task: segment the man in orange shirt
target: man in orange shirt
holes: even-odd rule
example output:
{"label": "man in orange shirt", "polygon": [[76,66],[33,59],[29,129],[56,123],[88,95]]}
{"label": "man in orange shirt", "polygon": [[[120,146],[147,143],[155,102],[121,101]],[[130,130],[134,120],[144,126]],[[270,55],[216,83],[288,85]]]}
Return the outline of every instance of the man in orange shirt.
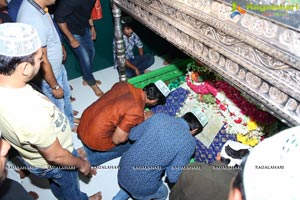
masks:
{"label": "man in orange shirt", "polygon": [[83,147],[87,157],[92,166],[97,166],[122,155],[131,145],[128,141],[128,134],[133,127],[144,121],[145,118],[144,113],[144,108],[166,103],[165,102],[166,98],[170,92],[169,88],[165,85],[163,81],[160,80],[154,83],[151,83],[143,88],[136,88],[132,85],[126,82],[118,82],[106,93],[83,112],[78,129],[78,134],[84,145]]}

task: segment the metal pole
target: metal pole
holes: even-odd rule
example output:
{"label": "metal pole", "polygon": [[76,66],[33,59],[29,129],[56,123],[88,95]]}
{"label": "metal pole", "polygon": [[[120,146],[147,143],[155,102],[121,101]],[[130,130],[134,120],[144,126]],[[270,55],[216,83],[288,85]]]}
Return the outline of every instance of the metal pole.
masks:
{"label": "metal pole", "polygon": [[119,80],[122,81],[127,81],[126,73],[125,58],[125,49],[124,45],[122,29],[121,24],[121,9],[115,4],[114,0],[111,0],[111,4],[112,12],[114,20],[114,30],[115,44],[115,48],[117,60],[119,71]]}

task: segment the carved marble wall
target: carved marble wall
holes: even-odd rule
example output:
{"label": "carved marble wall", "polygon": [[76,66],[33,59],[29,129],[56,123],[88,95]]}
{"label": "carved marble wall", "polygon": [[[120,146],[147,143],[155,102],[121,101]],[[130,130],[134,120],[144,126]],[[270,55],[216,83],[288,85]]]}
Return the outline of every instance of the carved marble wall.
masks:
{"label": "carved marble wall", "polygon": [[253,98],[261,107],[280,119],[285,123],[291,126],[300,124],[300,32],[296,29],[289,27],[253,13],[247,12],[231,18],[231,5],[223,1],[195,0],[112,0],[113,4],[139,21],[192,57],[200,61],[205,64],[243,92]]}

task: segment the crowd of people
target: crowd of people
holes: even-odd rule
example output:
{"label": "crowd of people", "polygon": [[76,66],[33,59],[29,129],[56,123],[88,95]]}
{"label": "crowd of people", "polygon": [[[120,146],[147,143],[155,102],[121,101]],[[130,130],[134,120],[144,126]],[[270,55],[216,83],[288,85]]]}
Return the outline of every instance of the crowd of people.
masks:
{"label": "crowd of people", "polygon": [[[196,148],[195,135],[200,133],[209,121],[201,110],[192,110],[179,117],[175,117],[162,113],[154,114],[144,109],[164,104],[170,92],[168,86],[161,80],[151,83],[142,88],[137,88],[126,82],[115,83],[105,94],[99,87],[99,81],[91,74],[95,52],[93,41],[97,36],[91,14],[95,1],[60,0],[56,7],[54,15],[50,15],[47,8],[54,5],[55,0],[10,0],[10,12],[1,12],[0,19],[0,166],[0,199],[35,199],[21,185],[14,181],[6,178],[6,158],[11,148],[18,153],[18,158],[28,171],[38,177],[48,179],[52,193],[58,199],[103,199],[100,191],[90,196],[80,190],[78,173],[91,177],[97,173],[94,167],[121,156],[118,174],[119,192],[114,196],[114,200],[138,199],[142,200],[159,199],[224,199],[227,195],[229,200],[284,199],[299,199],[297,192],[300,175],[297,168],[300,150],[300,128],[296,127],[285,130],[263,141],[253,148],[242,164],[242,170],[227,176],[228,190],[220,187],[215,180],[209,186],[201,188],[197,187],[204,178],[203,173],[208,173],[217,178],[222,171],[203,164],[189,164]],[[67,72],[63,63],[67,57],[61,40],[66,41],[78,59],[82,71],[83,83],[89,86],[99,98],[85,109],[80,119],[75,119],[71,102],[71,95]],[[125,55],[126,75],[130,77],[142,74],[154,63],[154,57],[143,53],[143,45],[140,39],[129,24],[123,24],[123,36],[126,49]],[[72,132],[76,132],[83,145],[82,149],[75,149],[72,140]],[[0,7],[6,8],[8,1],[0,0]],[[133,55],[133,46],[137,46],[139,55]],[[189,173],[191,168],[196,169],[195,173]],[[219,191],[224,191],[219,195],[215,193]],[[165,176],[166,182],[161,178]],[[201,198],[201,193],[206,196]],[[8,13],[14,13],[11,17]]]}

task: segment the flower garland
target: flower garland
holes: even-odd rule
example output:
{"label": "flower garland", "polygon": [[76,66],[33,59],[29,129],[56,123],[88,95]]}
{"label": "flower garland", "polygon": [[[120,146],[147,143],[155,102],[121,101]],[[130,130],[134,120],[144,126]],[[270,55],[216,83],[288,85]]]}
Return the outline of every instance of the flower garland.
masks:
{"label": "flower garland", "polygon": [[[196,99],[199,101],[202,108],[206,108],[203,96],[206,95],[210,95],[210,98],[215,98],[215,104],[218,108],[218,113],[224,117],[224,122],[227,126],[226,131],[231,134],[235,134],[237,137],[237,141],[250,146],[254,146],[260,142],[263,138],[264,132],[264,127],[273,123],[276,122],[276,118],[270,114],[257,108],[257,106],[249,102],[245,97],[241,95],[240,91],[236,89],[232,86],[226,82],[222,80],[204,80],[202,76],[208,77],[205,73],[209,71],[204,67],[193,64],[188,67],[188,73],[186,77],[186,81],[187,85],[193,92],[198,94],[199,98]],[[197,71],[198,68],[201,71]],[[210,100],[210,104],[212,101]]]}
{"label": "flower garland", "polygon": [[227,98],[228,98],[240,109],[242,114],[246,115],[253,121],[257,122],[257,123],[266,125],[274,123],[277,120],[272,115],[267,112],[263,111],[259,109],[253,104],[252,104],[243,97],[240,92],[232,86],[227,83],[228,82],[222,81],[216,81],[215,83],[214,81],[214,86],[220,91],[224,92]]}

